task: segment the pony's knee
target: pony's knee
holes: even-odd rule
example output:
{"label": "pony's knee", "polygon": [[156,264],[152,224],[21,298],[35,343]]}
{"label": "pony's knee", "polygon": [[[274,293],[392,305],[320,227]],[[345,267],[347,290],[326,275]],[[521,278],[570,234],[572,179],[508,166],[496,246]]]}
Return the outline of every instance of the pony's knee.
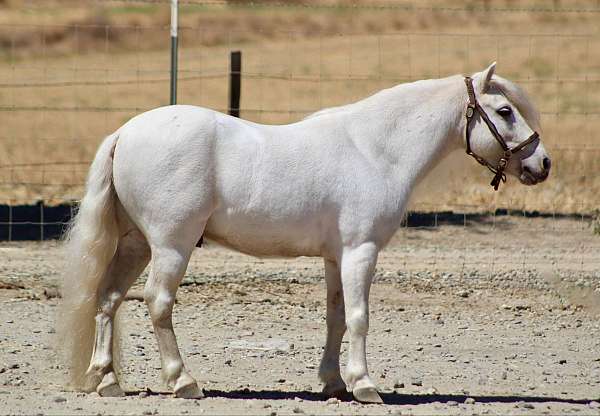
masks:
{"label": "pony's knee", "polygon": [[156,290],[156,288],[146,286],[144,293],[144,298],[149,310],[151,317],[153,323],[157,323],[170,318],[172,313],[173,306],[175,302],[175,296],[165,289],[160,289]]}
{"label": "pony's knee", "polygon": [[346,314],[346,325],[348,329],[352,334],[361,335],[366,335],[369,329],[368,314],[363,309],[358,309]]}

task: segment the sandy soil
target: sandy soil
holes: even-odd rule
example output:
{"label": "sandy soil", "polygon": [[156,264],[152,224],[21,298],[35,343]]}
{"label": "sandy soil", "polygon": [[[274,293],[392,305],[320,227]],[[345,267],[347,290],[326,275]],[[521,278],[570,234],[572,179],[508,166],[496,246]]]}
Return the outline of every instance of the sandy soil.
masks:
{"label": "sandy soil", "polygon": [[[316,372],[324,341],[324,289],[320,260],[303,258],[290,260],[250,258],[210,244],[196,251],[177,299],[174,321],[184,359],[205,390],[207,398],[200,400],[174,399],[161,382],[158,352],[145,305],[135,299],[124,303],[124,384],[128,392],[127,398],[107,398],[65,391],[61,384],[65,374],[57,358],[54,316],[58,302],[51,289],[59,282],[60,258],[57,243],[2,243],[0,251],[0,414],[471,414],[600,414],[600,327],[597,319],[600,309],[600,268],[594,258],[600,239],[593,235],[587,223],[571,219],[523,219],[501,216],[494,221],[482,221],[468,225],[402,230],[381,256],[371,297],[371,324],[368,353],[371,375],[380,387],[385,405],[364,405],[351,401],[323,400]],[[133,290],[141,289],[143,276]]]}

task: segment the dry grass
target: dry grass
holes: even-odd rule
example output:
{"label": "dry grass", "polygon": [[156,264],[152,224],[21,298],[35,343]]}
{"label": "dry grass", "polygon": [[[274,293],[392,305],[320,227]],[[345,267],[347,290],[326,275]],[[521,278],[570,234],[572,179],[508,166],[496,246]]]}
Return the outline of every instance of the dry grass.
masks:
{"label": "dry grass", "polygon": [[[500,192],[491,193],[488,173],[465,155],[456,155],[429,178],[413,201],[420,209],[486,209],[498,206],[547,211],[574,212],[592,211],[599,205],[600,183],[596,178],[598,170],[600,111],[600,40],[596,23],[600,13],[561,13],[418,11],[330,8],[214,6],[182,5],[179,101],[222,110],[226,109],[228,54],[231,49],[243,50],[242,117],[266,123],[287,123],[323,107],[350,102],[398,82],[477,71],[497,59],[499,74],[522,82],[543,112],[544,140],[552,154],[555,169],[549,182],[534,188],[523,188],[513,181]],[[89,162],[100,140],[138,112],[168,103],[168,6],[154,4],[82,2],[77,8],[64,1],[37,2],[27,10],[28,2],[7,1],[0,16],[0,107],[11,111],[1,111],[0,196],[15,203],[40,199],[52,202],[79,197],[87,165],[17,166],[13,165],[64,162]],[[492,8],[536,7],[536,2],[499,1],[490,3]],[[446,0],[434,4],[463,8],[465,3]],[[570,7],[596,8],[596,2],[581,3]],[[466,6],[483,7],[488,2],[471,2]],[[10,87],[6,84],[38,84],[34,86]],[[8,22],[26,24],[18,27],[7,26]]]}

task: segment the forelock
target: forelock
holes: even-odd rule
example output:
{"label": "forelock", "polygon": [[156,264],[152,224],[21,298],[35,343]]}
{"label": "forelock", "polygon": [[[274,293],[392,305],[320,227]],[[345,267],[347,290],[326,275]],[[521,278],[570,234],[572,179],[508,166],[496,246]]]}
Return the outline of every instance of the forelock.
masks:
{"label": "forelock", "polygon": [[503,78],[494,75],[490,83],[490,87],[498,89],[512,104],[516,106],[519,112],[533,130],[541,133],[540,114],[533,104],[527,93],[519,86]]}

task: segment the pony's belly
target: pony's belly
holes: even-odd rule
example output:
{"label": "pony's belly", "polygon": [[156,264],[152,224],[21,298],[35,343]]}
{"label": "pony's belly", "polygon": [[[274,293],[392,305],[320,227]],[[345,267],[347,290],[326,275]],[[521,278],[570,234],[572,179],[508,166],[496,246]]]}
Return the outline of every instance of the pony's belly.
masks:
{"label": "pony's belly", "polygon": [[246,254],[261,257],[283,257],[316,256],[322,255],[322,246],[319,235],[319,231],[311,224],[299,224],[293,221],[259,221],[255,218],[249,218],[212,215],[207,224],[204,233],[205,238]]}

